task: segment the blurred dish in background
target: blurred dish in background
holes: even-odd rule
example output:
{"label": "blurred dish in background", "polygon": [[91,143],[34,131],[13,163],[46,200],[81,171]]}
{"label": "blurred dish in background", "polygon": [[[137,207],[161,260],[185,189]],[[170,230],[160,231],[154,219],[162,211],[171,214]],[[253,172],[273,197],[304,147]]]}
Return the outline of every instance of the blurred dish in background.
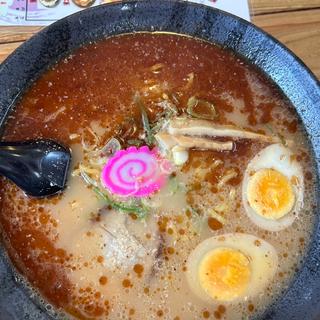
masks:
{"label": "blurred dish in background", "polygon": [[58,4],[59,0],[39,0],[42,5],[49,8],[54,7]]}
{"label": "blurred dish in background", "polygon": [[80,7],[89,7],[96,1],[94,0],[72,0],[74,4],[75,4]]}

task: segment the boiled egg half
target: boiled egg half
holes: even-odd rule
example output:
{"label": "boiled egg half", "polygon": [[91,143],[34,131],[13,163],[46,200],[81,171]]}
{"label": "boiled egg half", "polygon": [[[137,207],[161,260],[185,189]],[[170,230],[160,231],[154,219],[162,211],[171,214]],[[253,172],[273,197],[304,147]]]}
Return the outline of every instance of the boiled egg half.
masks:
{"label": "boiled egg half", "polygon": [[242,199],[245,210],[251,221],[261,228],[271,231],[279,231],[291,225],[302,207],[303,199],[304,186],[302,169],[291,150],[280,144],[273,144],[259,152],[249,163],[245,172],[242,187]]}
{"label": "boiled egg half", "polygon": [[186,274],[189,285],[192,291],[200,298],[205,301],[210,302],[214,301],[229,302],[240,300],[245,300],[262,292],[263,290],[272,279],[278,266],[278,257],[275,248],[267,242],[252,235],[236,233],[231,233],[210,238],[200,243],[191,253],[187,261],[187,270]]}

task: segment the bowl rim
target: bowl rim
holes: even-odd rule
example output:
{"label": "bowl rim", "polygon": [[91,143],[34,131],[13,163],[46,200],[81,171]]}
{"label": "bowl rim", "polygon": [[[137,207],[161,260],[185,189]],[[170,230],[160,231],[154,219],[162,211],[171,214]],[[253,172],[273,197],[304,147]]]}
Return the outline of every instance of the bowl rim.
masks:
{"label": "bowl rim", "polygon": [[[300,77],[309,91],[304,93],[298,92],[295,97],[299,98],[299,104],[300,112],[296,109],[304,125],[308,122],[310,128],[307,133],[312,145],[312,149],[314,153],[318,186],[315,194],[319,195],[320,153],[320,136],[311,133],[317,134],[317,128],[320,132],[320,119],[314,116],[320,111],[320,82],[308,67],[295,54],[276,39],[260,28],[243,19],[215,8],[196,3],[188,2],[181,0],[136,0],[128,0],[92,7],[66,17],[42,29],[19,47],[4,60],[0,67],[0,88],[11,93],[0,93],[0,127],[2,128],[7,115],[20,96],[27,87],[26,83],[19,83],[14,90],[8,86],[22,74],[22,70],[15,72],[14,68],[28,54],[34,52],[36,46],[40,47],[55,35],[62,26],[81,25],[83,18],[103,13],[107,15],[126,7],[133,11],[133,15],[138,15],[148,8],[156,8],[161,11],[185,8],[190,9],[189,14],[196,19],[191,12],[208,13],[207,17],[213,17],[235,23],[229,30],[235,31],[235,41],[216,42],[221,46],[233,50],[252,64],[256,66],[272,80],[284,93],[291,100],[294,96],[290,96],[283,89],[286,85],[281,78],[282,74],[278,77],[277,70],[273,70],[269,60],[265,65],[263,60],[259,60],[259,52],[255,52],[256,55],[246,56],[245,53],[251,54],[242,39],[237,38],[237,31],[244,32],[243,37],[247,36],[246,32],[249,31],[250,35],[255,37],[253,41],[266,40],[259,44],[265,44],[269,54],[279,54],[285,59],[292,64],[292,68],[297,74],[292,75],[295,79]],[[320,271],[317,267],[320,263],[314,254],[320,250],[320,227],[318,214],[314,232],[314,236],[300,273],[294,279],[291,287],[297,286],[299,293],[290,295],[290,288],[284,295],[280,297],[273,309],[266,312],[264,319],[284,319],[283,315],[288,316],[288,306],[297,311],[297,307],[293,307],[293,303],[297,301],[296,297],[302,297],[301,285],[308,283],[316,292],[316,296],[313,296],[313,292],[309,292],[309,299],[305,298],[306,305],[296,303],[298,307],[302,308],[305,314],[310,311],[310,302],[320,301]],[[184,35],[190,35],[203,40],[214,42],[206,37],[213,36],[209,33],[197,35],[172,31]],[[301,94],[306,98],[307,108],[311,108],[311,114],[302,110],[301,101]],[[78,45],[72,48],[66,47],[71,51],[60,52],[58,59],[76,49]],[[46,69],[37,70],[29,80],[34,79]],[[318,213],[320,200],[318,196],[316,207]],[[286,298],[285,308],[278,308],[283,302]],[[316,312],[320,312],[320,304],[318,303]],[[43,50],[45,54],[51,50],[47,48]],[[47,62],[53,62],[50,55]],[[307,92],[312,93],[312,97],[308,97]],[[210,20],[205,22],[207,24],[214,23]],[[293,87],[298,88],[295,81]],[[313,279],[318,281],[312,285]],[[267,71],[272,69],[273,74]],[[69,40],[61,38],[64,42]],[[6,83],[9,78],[10,82]],[[296,104],[292,103],[297,108]]]}

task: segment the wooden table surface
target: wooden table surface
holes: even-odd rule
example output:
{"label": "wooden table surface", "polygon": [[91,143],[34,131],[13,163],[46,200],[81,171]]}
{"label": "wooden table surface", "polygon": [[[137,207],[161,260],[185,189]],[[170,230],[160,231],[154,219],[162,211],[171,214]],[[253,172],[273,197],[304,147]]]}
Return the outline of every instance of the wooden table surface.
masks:
{"label": "wooden table surface", "polygon": [[[300,57],[320,80],[320,0],[251,0],[251,11],[254,23],[281,41]],[[13,50],[35,33],[39,31],[42,27],[0,27],[0,62],[4,60]]]}

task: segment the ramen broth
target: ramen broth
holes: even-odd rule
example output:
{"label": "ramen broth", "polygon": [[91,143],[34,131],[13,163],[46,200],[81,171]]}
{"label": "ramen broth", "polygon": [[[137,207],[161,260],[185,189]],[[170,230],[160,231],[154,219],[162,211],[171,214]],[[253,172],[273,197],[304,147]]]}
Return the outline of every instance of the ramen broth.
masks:
{"label": "ramen broth", "polygon": [[[298,269],[309,239],[309,233],[312,228],[313,182],[312,165],[304,133],[292,106],[265,76],[232,52],[202,41],[172,34],[139,33],[113,37],[84,46],[57,63],[32,84],[9,117],[4,136],[5,140],[44,138],[55,139],[71,147],[73,154],[73,162],[67,188],[62,194],[48,199],[31,199],[8,180],[2,180],[0,222],[5,245],[13,263],[45,300],[71,317],[86,319],[246,319],[263,311],[287,286]],[[291,160],[301,167],[302,172],[303,188],[298,190],[303,201],[291,224],[274,231],[254,222],[244,208],[243,187],[245,172],[252,159],[271,144],[260,139],[240,139],[228,136],[208,137],[206,133],[195,136],[186,134],[185,139],[205,139],[205,143],[231,143],[233,149],[223,151],[194,147],[180,149],[183,163],[177,165],[167,153],[160,153],[171,166],[160,189],[143,197],[119,197],[100,184],[101,169],[113,155],[98,152],[111,139],[115,137],[123,150],[136,145],[133,153],[137,153],[141,144],[150,150],[159,144],[153,135],[162,132],[176,139],[165,127],[174,119],[198,121],[200,117],[212,125],[229,125],[265,136],[272,136],[280,147],[291,149]],[[250,234],[269,243],[277,258],[269,266],[275,272],[261,289],[251,283],[253,294],[249,296],[240,292],[235,300],[230,301],[197,294],[189,278],[198,272],[190,269],[197,255],[190,255],[204,240],[222,235],[228,240],[228,234],[244,235],[241,247],[237,247],[238,252],[250,252],[252,246],[259,251],[260,240],[251,241]],[[215,292],[224,294],[217,286]]]}

